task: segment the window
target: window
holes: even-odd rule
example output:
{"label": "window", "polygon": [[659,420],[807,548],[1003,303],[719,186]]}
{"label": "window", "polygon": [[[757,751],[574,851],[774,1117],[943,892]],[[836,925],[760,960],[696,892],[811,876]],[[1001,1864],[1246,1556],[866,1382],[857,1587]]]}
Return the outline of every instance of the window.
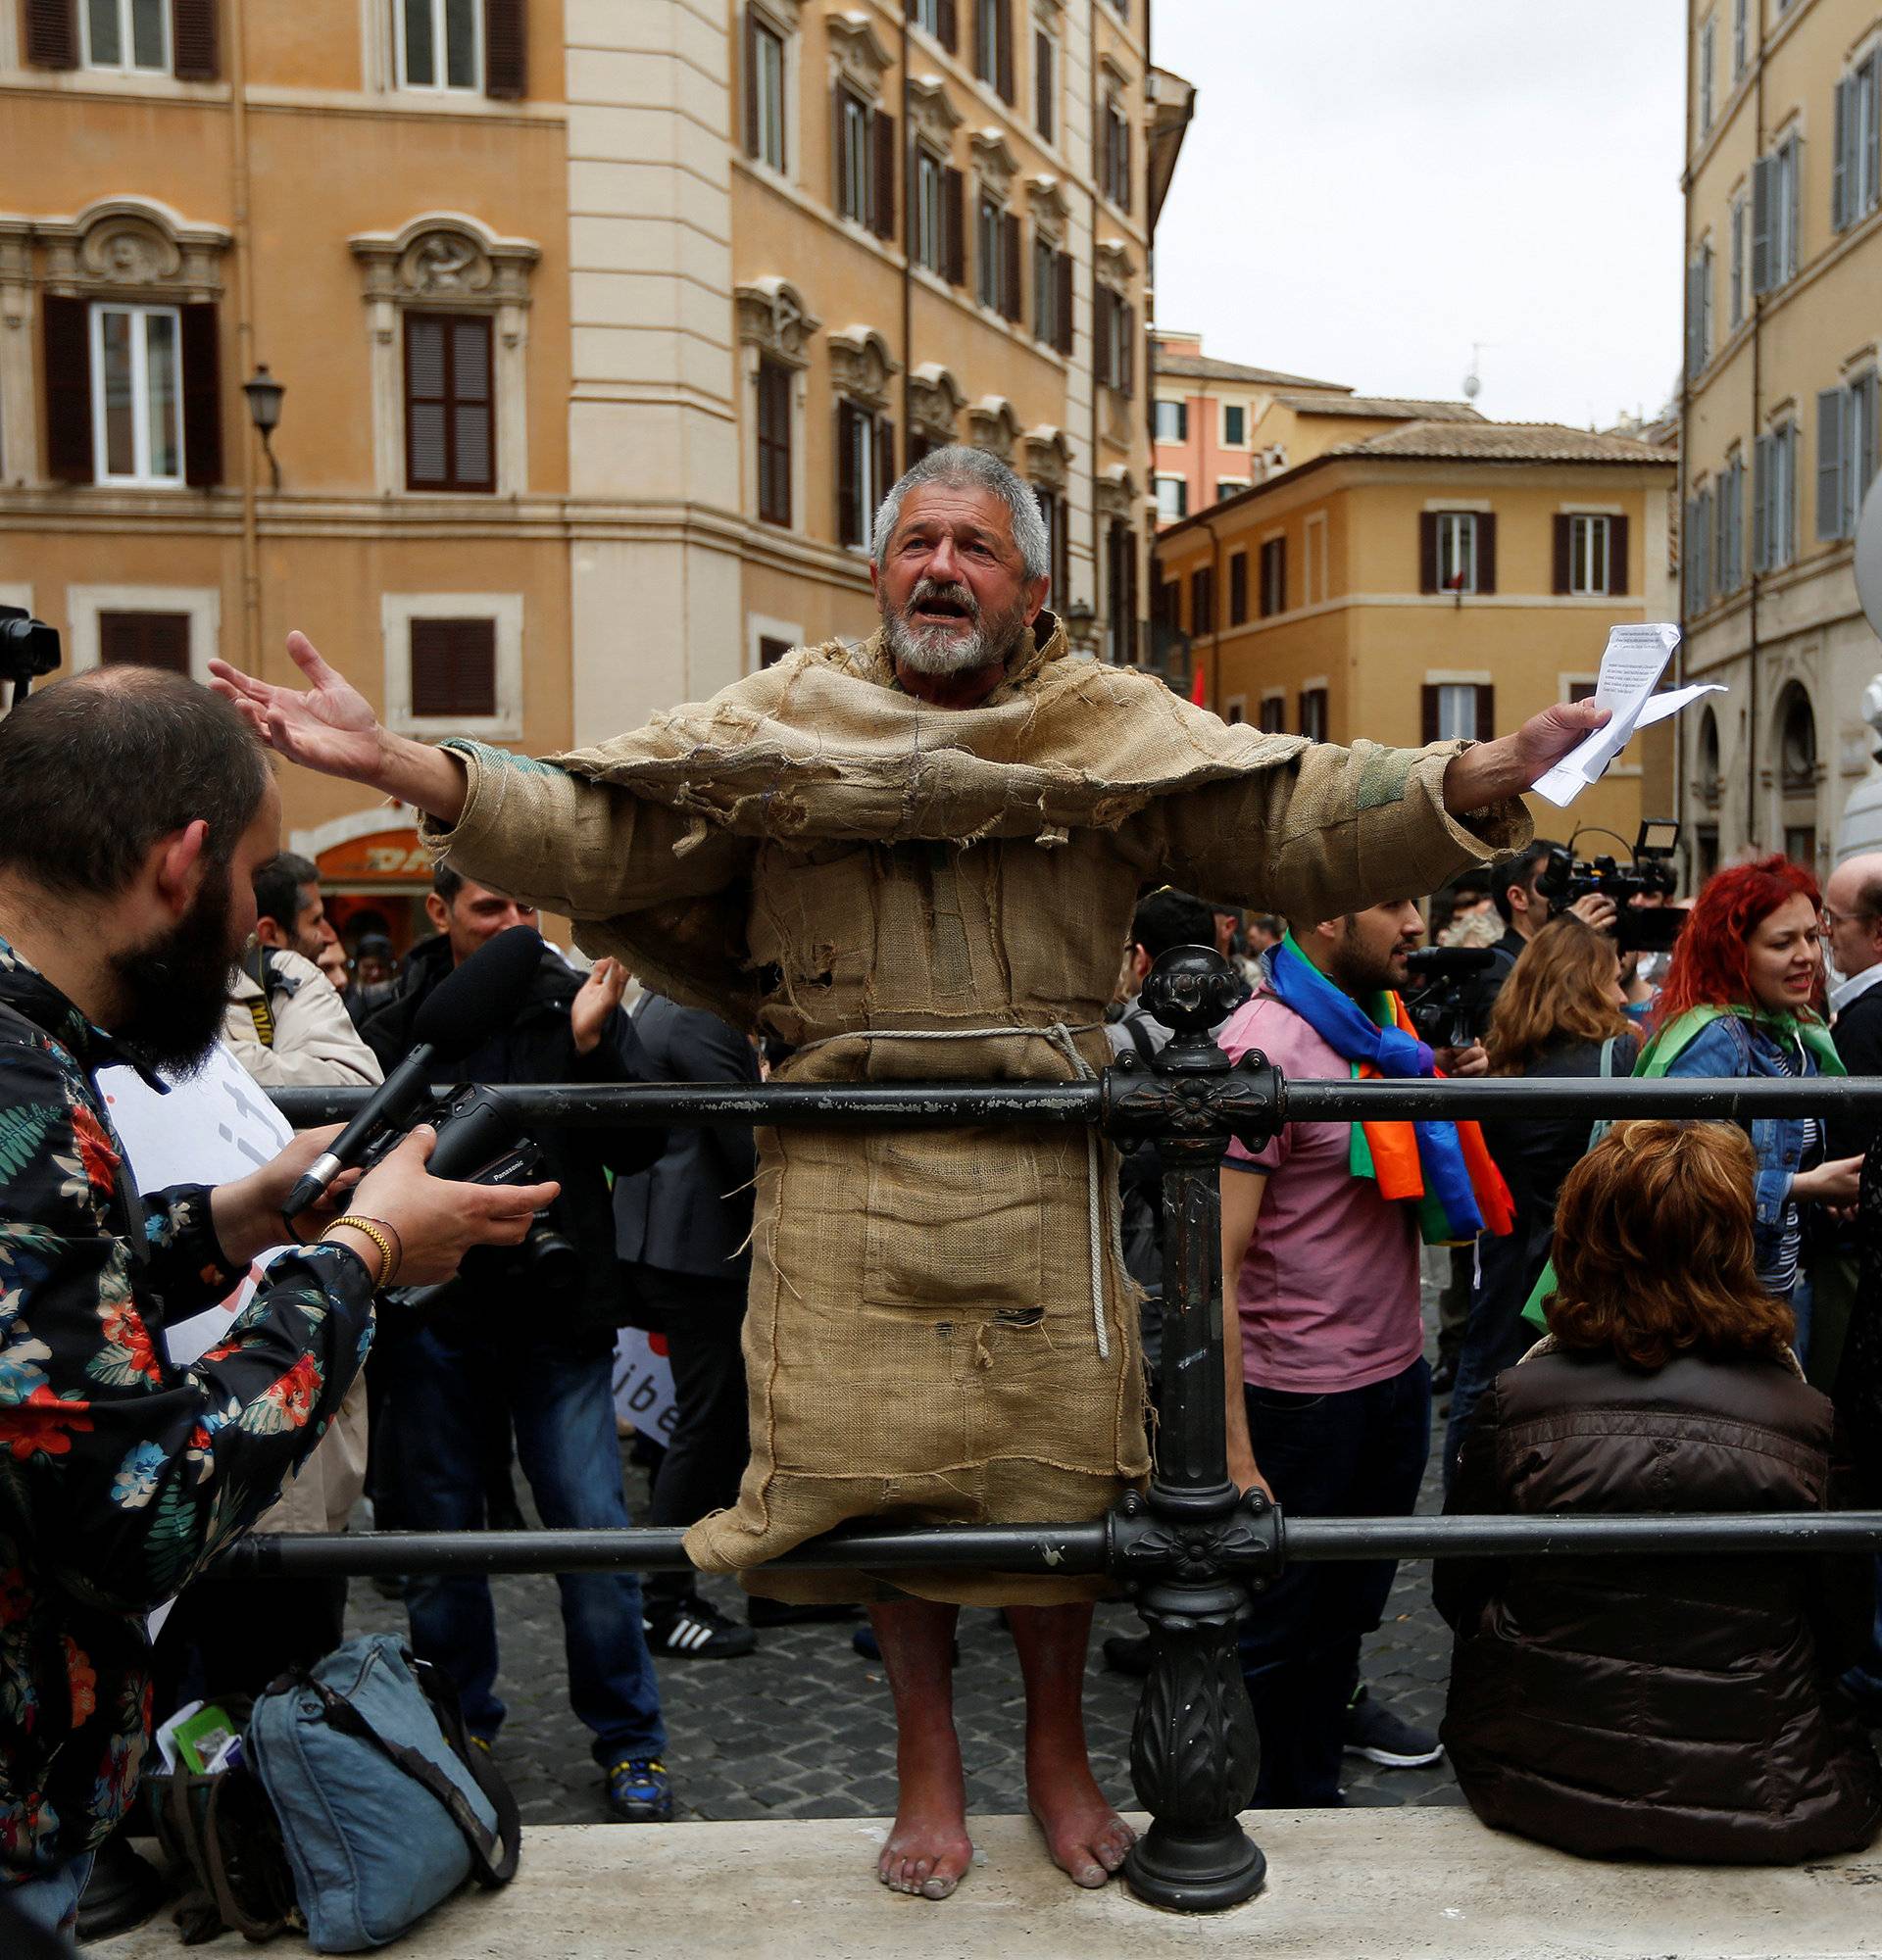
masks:
{"label": "window", "polygon": [[101,610],[97,615],[99,661],[102,665],[137,665],[169,670],[187,677],[190,672],[190,614],[186,612]]}
{"label": "window", "polygon": [[1750,0],[1734,0],[1733,13],[1733,76],[1735,81],[1745,74],[1749,60]]}
{"label": "window", "polygon": [[1247,440],[1247,410],[1244,404],[1224,404],[1222,410],[1222,443],[1224,447],[1244,447]]}
{"label": "window", "polygon": [[1682,545],[1682,564],[1685,610],[1690,616],[1706,612],[1715,598],[1714,575],[1711,554],[1716,529],[1715,499],[1711,485],[1701,488],[1687,506]]}
{"label": "window", "polygon": [[788,527],[792,522],[792,370],[782,363],[762,355],[758,362],[757,398],[758,514],[762,521]]}
{"label": "window", "polygon": [[1701,373],[1713,350],[1712,280],[1713,255],[1709,239],[1702,243],[1696,256],[1689,264],[1686,317],[1687,350],[1686,368],[1689,377]]}
{"label": "window", "polygon": [[1815,536],[1820,542],[1854,537],[1865,494],[1878,469],[1878,391],[1876,371],[1870,368],[1842,386],[1820,393],[1817,398],[1816,505]]}
{"label": "window", "polygon": [[415,617],[410,622],[410,710],[414,717],[489,718],[497,714],[496,652],[496,621],[491,618],[450,618]]}
{"label": "window", "polygon": [[837,207],[841,215],[867,226],[871,220],[873,158],[870,136],[871,112],[869,106],[845,88],[837,91]]}
{"label": "window", "polygon": [[1698,119],[1700,135],[1703,139],[1710,130],[1714,118],[1715,44],[1715,21],[1709,17],[1700,28],[1698,43]]}
{"label": "window", "polygon": [[[910,22],[952,48],[954,43],[953,0],[909,0],[907,16]],[[943,20],[944,9],[948,17],[945,29]]]}
{"label": "window", "polygon": [[1768,156],[1756,160],[1753,175],[1752,270],[1754,292],[1762,293],[1782,285],[1797,273],[1799,262],[1799,190],[1801,174],[1801,138],[1792,133]]}
{"label": "window", "polygon": [[[1813,794],[1817,783],[1818,758],[1815,717],[1808,693],[1795,681],[1786,688],[1780,706],[1778,750],[1781,787],[1786,795]],[[1815,839],[1811,831],[1808,849],[1793,860],[1808,864],[1813,860]]]}
{"label": "window", "polygon": [[1012,106],[1015,99],[1011,0],[975,0],[974,70],[978,78],[994,86],[1003,101]]}
{"label": "window", "polygon": [[927,150],[917,148],[915,163],[915,191],[911,243],[915,261],[936,274],[943,274],[945,267],[945,247],[944,164]]}
{"label": "window", "polygon": [[976,226],[977,296],[980,302],[1014,322],[1022,318],[1019,271],[1020,229],[1018,219],[1001,208],[992,198],[983,195],[978,203]]}
{"label": "window", "polygon": [[1049,241],[1035,233],[1033,252],[1034,337],[1042,343],[1057,346],[1061,337],[1057,316],[1060,293],[1058,267],[1059,254]]}
{"label": "window", "polygon": [[398,0],[398,84],[403,89],[476,92],[482,89],[482,51],[483,10],[479,0]]}
{"label": "window", "polygon": [[1166,522],[1177,520],[1187,515],[1188,488],[1186,477],[1174,475],[1159,475],[1156,479],[1156,498],[1160,520]]}
{"label": "window", "polygon": [[1453,593],[1475,593],[1480,589],[1478,581],[1478,513],[1442,513],[1428,514],[1435,549],[1434,582],[1425,589]]}
{"label": "window", "polygon": [[90,309],[91,423],[94,446],[92,477],[95,482],[144,486],[180,483],[184,479],[180,314],[177,308],[94,304]]}
{"label": "window", "polygon": [[1137,657],[1138,555],[1136,533],[1120,518],[1111,519],[1106,535],[1106,602],[1111,659],[1118,662],[1133,662]]}
{"label": "window", "polygon": [[407,312],[405,319],[406,465],[408,490],[491,491],[496,487],[491,379],[492,328],[486,318]]}
{"label": "window", "polygon": [[1872,49],[1864,61],[1835,87],[1835,146],[1832,176],[1832,221],[1835,229],[1846,229],[1873,210],[1882,196],[1882,49]]}
{"label": "window", "polygon": [[870,548],[870,528],[876,509],[894,479],[894,432],[889,419],[860,405],[844,400],[837,411],[838,544],[867,551]]}
{"label": "window", "polygon": [[1421,691],[1423,738],[1426,743],[1457,740],[1488,740],[1492,738],[1494,719],[1493,709],[1494,689],[1487,685],[1464,683],[1426,684]]}
{"label": "window", "polygon": [[1105,99],[1101,121],[1100,187],[1104,195],[1122,212],[1129,212],[1131,204],[1130,125],[1121,104],[1113,94]]}
{"label": "window", "polygon": [[1191,575],[1190,583],[1191,634],[1213,633],[1215,629],[1214,573],[1213,565],[1206,564],[1196,568]]}
{"label": "window", "polygon": [[83,67],[127,73],[171,73],[169,0],[83,0],[81,15],[83,29]]}
{"label": "window", "polygon": [[1299,698],[1299,732],[1310,741],[1323,744],[1328,738],[1328,692],[1324,686],[1303,689]]}
{"label": "window", "polygon": [[1747,307],[1746,283],[1750,209],[1747,197],[1741,193],[1733,199],[1730,209],[1730,257],[1729,324],[1735,330],[1744,323]]}
{"label": "window", "polygon": [[1050,488],[1034,485],[1034,496],[1047,531],[1049,574],[1049,590],[1055,609],[1063,604],[1068,590],[1069,535],[1067,499]]}
{"label": "window", "polygon": [[1057,46],[1051,35],[1041,28],[1034,28],[1034,106],[1035,125],[1043,143],[1052,144],[1055,135],[1057,97]]}
{"label": "window", "polygon": [[1286,539],[1282,537],[1266,540],[1260,547],[1260,588],[1259,609],[1261,616],[1265,617],[1280,613],[1286,610]]}
{"label": "window", "polygon": [[749,156],[780,172],[786,171],[785,48],[783,37],[747,5],[746,147]]}
{"label": "window", "polygon": [[1101,383],[1127,397],[1134,392],[1135,357],[1135,308],[1113,288],[1098,283],[1094,289],[1095,336],[1098,375]]}
{"label": "window", "polygon": [[1733,449],[1715,484],[1714,524],[1711,557],[1717,595],[1721,597],[1740,590],[1745,581],[1744,545],[1745,466],[1741,450]]}
{"label": "window", "polygon": [[1218,477],[1215,481],[1214,491],[1215,501],[1220,502],[1238,494],[1250,487],[1250,479],[1243,477]]}
{"label": "window", "polygon": [[1246,552],[1235,552],[1228,559],[1229,623],[1232,627],[1244,624],[1248,617],[1248,557]]}
{"label": "window", "polygon": [[768,668],[777,663],[792,650],[790,641],[783,638],[762,635],[759,640],[760,668]]}
{"label": "window", "polygon": [[1155,436],[1156,441],[1180,443],[1187,440],[1187,404],[1182,401],[1158,400],[1154,407]]}
{"label": "window", "polygon": [[1259,724],[1263,733],[1281,734],[1286,732],[1286,697],[1277,693],[1267,693],[1263,696],[1261,703]]}
{"label": "window", "polygon": [[1760,573],[1787,567],[1794,561],[1796,533],[1795,478],[1798,430],[1795,421],[1787,421],[1756,439],[1753,464],[1753,569]]}
{"label": "window", "polygon": [[1555,519],[1555,593],[1586,597],[1626,592],[1626,565],[1629,526],[1624,516],[1572,514],[1558,514]]}

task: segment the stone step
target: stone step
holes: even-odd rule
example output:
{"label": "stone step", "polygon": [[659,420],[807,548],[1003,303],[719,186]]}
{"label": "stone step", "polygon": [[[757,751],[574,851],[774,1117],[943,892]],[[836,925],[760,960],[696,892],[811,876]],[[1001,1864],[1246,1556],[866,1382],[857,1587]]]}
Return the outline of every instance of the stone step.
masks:
{"label": "stone step", "polygon": [[[1225,1914],[1197,1919],[1149,1909],[1118,1885],[1081,1892],[1051,1867],[1028,1818],[975,1818],[976,1864],[953,1899],[938,1904],[887,1892],[872,1878],[885,1825],[857,1818],[667,1826],[552,1826],[528,1831],[517,1881],[495,1895],[466,1888],[394,1947],[401,1960],[872,1960],[891,1953],[899,1960],[1140,1960],[1213,1952],[1270,1960],[1505,1959],[1515,1954],[1553,1960],[1831,1960],[1879,1950],[1875,1909],[1882,1858],[1865,1852],[1804,1868],[1713,1868],[1581,1861],[1483,1828],[1467,1813],[1444,1808],[1264,1813],[1245,1820],[1269,1858],[1267,1888],[1254,1900]],[[176,1931],[162,1917],[142,1930],[85,1949],[99,1960],[174,1960]],[[203,1952],[255,1951],[226,1935]],[[277,1956],[307,1949],[286,1936],[268,1948]]]}

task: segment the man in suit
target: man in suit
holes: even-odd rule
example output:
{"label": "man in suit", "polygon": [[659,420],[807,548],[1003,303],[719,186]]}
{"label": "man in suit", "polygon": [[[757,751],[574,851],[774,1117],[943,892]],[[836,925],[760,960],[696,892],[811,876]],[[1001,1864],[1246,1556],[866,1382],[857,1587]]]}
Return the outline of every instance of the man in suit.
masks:
{"label": "man in suit", "polygon": [[[674,1128],[667,1152],[649,1168],[615,1183],[617,1241],[628,1297],[640,1304],[645,1324],[667,1336],[678,1419],[654,1483],[648,1522],[662,1526],[685,1526],[735,1501],[749,1450],[745,1373],[739,1347],[749,1282],[757,1145],[749,1124]],[[758,1056],[750,1039],[717,1016],[649,993],[633,1018],[653,1080],[749,1086],[762,1079]],[[729,1658],[751,1653],[757,1642],[751,1627],[724,1615],[699,1592],[691,1570],[650,1574],[642,1584],[647,1633],[654,1653],[672,1658]]]}
{"label": "man in suit", "polygon": [[[1851,1074],[1882,1074],[1882,854],[1867,854],[1847,859],[1833,870],[1824,890],[1823,914],[1830,956],[1839,978],[1829,994],[1837,1049]],[[1858,1133],[1833,1146],[1837,1153],[1847,1154],[1866,1148],[1870,1124],[1857,1123]]]}

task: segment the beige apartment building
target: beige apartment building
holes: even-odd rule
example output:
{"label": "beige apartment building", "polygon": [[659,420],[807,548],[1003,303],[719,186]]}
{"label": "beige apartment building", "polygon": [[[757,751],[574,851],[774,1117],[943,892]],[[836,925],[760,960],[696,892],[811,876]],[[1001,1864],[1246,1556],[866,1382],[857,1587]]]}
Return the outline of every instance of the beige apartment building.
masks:
{"label": "beige apartment building", "polygon": [[[1390,418],[1386,402],[1367,397],[1354,413],[1285,411],[1314,453],[1159,534],[1153,611],[1157,640],[1176,683],[1200,670],[1200,696],[1226,719],[1341,743],[1359,736],[1400,745],[1505,734],[1549,704],[1592,694],[1610,625],[1669,617],[1667,519],[1676,463],[1670,450],[1627,438],[1550,425],[1491,422],[1474,414]],[[1603,825],[1632,844],[1641,817],[1670,813],[1642,804],[1642,759],[1631,752],[1564,813],[1531,797],[1538,832],[1562,840],[1578,825]],[[1588,838],[1583,855],[1615,852],[1611,839]]]}
{"label": "beige apartment building", "polygon": [[1878,467],[1877,364],[1882,324],[1882,19],[1870,0],[1689,0],[1686,198],[1686,323],[1681,412],[1682,582],[1685,676],[1729,684],[1718,706],[1682,717],[1679,786],[1701,867],[1753,851],[1781,850],[1823,872],[1834,861],[1843,802],[1867,769],[1873,737],[1860,716],[1860,693],[1882,663],[1882,651],[1859,613],[1851,564],[1856,516]]}
{"label": "beige apartment building", "polygon": [[[1033,484],[1053,529],[1056,594],[1103,657],[1138,659],[1151,477],[1144,339],[1152,231],[1192,106],[1188,85],[1150,67],[1148,0],[391,0],[293,9],[245,0],[0,0],[0,603],[26,605],[64,632],[69,667],[143,660],[202,676],[215,654],[286,681],[285,632],[300,626],[366,687],[391,724],[421,736],[459,732],[538,753],[602,737],[753,670],[793,643],[872,629],[866,532],[887,480],[927,446],[964,439],[1000,452]],[[403,939],[426,873],[406,814],[296,772],[287,783],[289,829],[359,922],[373,910]]]}

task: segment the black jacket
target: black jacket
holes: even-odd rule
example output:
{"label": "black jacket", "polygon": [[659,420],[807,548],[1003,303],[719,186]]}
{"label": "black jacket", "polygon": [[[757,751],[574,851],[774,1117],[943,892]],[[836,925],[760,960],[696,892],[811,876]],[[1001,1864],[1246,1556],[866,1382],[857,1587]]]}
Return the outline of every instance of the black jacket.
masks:
{"label": "black jacket", "polygon": [[[1882,1076],[1882,982],[1864,992],[1838,1013],[1831,1033],[1839,1055],[1851,1075]],[[1833,1159],[1864,1152],[1878,1127],[1871,1116],[1857,1114],[1830,1119],[1826,1155]]]}
{"label": "black jacket", "polygon": [[1476,1038],[1481,1041],[1488,1029],[1498,995],[1528,943],[1512,926],[1507,926],[1501,938],[1491,950],[1494,961],[1463,989],[1462,996]]}
{"label": "black jacket", "polygon": [[[622,1305],[606,1171],[638,1172],[665,1149],[665,1133],[658,1129],[544,1128],[530,1124],[527,1132],[545,1152],[546,1174],[562,1184],[549,1223],[574,1245],[580,1260],[577,1285],[550,1300],[529,1279],[527,1250],[476,1250],[466,1259],[460,1279],[474,1304],[453,1303],[452,1314],[485,1311],[494,1329],[516,1313],[520,1298],[565,1320],[568,1333],[597,1338],[619,1323]],[[446,1071],[456,1080],[492,1083],[629,1084],[653,1079],[630,1018],[618,1008],[591,1054],[577,1054],[570,1028],[570,1006],[584,978],[547,949],[524,1005],[507,1029]],[[411,1027],[419,1005],[453,968],[448,941],[438,936],[416,947],[406,959],[397,993],[361,1030],[388,1072],[412,1047]]]}
{"label": "black jacket", "polygon": [[[1791,1863],[1866,1845],[1882,1813],[1882,1773],[1835,1676],[1858,1654],[1869,1614],[1869,1557],[1633,1556],[1442,1560],[1434,1571],[1434,1598],[1457,1635],[1443,1740],[1470,1804],[1483,1821],[1581,1854],[1738,1863]],[[1777,1361],[1715,1362],[1687,1353],[1650,1374],[1603,1357],[1555,1352],[1537,1356],[1499,1376],[1466,1442],[1448,1511],[1510,1514],[1822,1511],[1833,1504],[1830,1402]]]}
{"label": "black jacket", "polygon": [[[665,1152],[650,1169],[617,1181],[614,1203],[620,1258],[666,1271],[742,1284],[750,1272],[749,1239],[754,1215],[753,1182],[757,1166],[755,1133],[748,1123],[675,1129]],[[761,1079],[758,1057],[747,1037],[712,1013],[684,1007],[657,995],[648,997],[633,1020],[653,1077],[666,1082],[754,1087]]]}

